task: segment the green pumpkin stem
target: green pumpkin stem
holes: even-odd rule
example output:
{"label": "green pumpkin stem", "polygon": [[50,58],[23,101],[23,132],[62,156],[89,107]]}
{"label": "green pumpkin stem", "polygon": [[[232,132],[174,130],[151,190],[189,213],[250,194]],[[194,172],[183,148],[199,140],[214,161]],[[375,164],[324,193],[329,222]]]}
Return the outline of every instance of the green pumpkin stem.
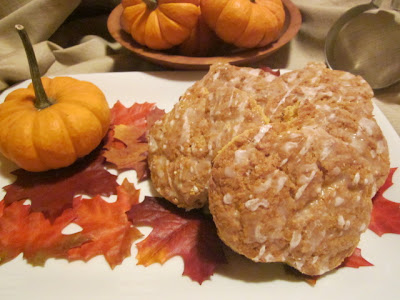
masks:
{"label": "green pumpkin stem", "polygon": [[158,4],[157,2],[159,1],[155,0],[143,0],[143,1],[146,5],[148,9],[153,10],[157,8]]}
{"label": "green pumpkin stem", "polygon": [[42,83],[39,69],[35,54],[31,43],[28,35],[23,25],[17,24],[15,27],[20,37],[23,44],[28,61],[31,76],[35,94],[35,107],[38,109],[43,109],[53,104],[49,100],[46,94]]}

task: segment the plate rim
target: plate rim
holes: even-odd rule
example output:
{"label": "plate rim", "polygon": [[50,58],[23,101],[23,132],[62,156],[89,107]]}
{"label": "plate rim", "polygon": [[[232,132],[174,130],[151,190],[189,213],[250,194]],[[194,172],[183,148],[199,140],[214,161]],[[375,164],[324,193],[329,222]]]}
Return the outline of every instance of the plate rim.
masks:
{"label": "plate rim", "polygon": [[277,40],[266,46],[258,48],[247,49],[224,56],[196,57],[192,57],[174,54],[170,54],[155,50],[150,49],[137,43],[126,33],[122,29],[120,23],[120,17],[123,10],[122,3],[116,6],[109,15],[107,22],[107,27],[110,34],[113,38],[125,48],[129,50],[138,56],[150,62],[169,68],[187,70],[207,70],[211,64],[218,62],[223,62],[238,65],[253,63],[267,57],[275,52],[291,41],[297,34],[302,24],[302,18],[299,8],[290,0],[282,0],[286,13],[285,30]]}

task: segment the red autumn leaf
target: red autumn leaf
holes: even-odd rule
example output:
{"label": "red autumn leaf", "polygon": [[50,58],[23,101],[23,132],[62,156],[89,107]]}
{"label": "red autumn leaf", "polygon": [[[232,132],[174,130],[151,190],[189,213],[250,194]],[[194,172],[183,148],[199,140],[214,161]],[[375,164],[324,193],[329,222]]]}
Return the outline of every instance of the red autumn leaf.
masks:
{"label": "red autumn leaf", "polygon": [[373,264],[372,264],[363,258],[361,254],[361,249],[357,248],[356,248],[352,255],[346,258],[342,264],[341,267],[345,267],[358,268],[364,266],[373,266]]}
{"label": "red autumn leaf", "polygon": [[68,249],[79,246],[88,240],[82,233],[77,233],[69,235],[62,234],[62,230],[73,221],[76,216],[72,209],[65,210],[52,224],[42,213],[34,212],[30,212],[30,205],[24,205],[22,201],[12,203],[12,204],[4,208],[3,214],[0,218],[0,264],[6,263],[14,258],[21,253],[24,253],[24,258],[31,264],[37,266],[43,266],[48,258],[66,258]]}
{"label": "red autumn leaf", "polygon": [[137,176],[139,181],[146,179],[148,176],[147,156],[148,146],[147,142],[143,142],[143,137],[145,134],[145,129],[133,126],[117,125],[114,129],[114,138],[122,142],[124,146],[117,147],[113,146],[106,148],[107,151],[103,154],[107,161],[116,165],[119,170],[133,169],[137,172]]}
{"label": "red autumn leaf", "polygon": [[126,213],[134,204],[138,203],[139,191],[134,188],[132,184],[125,180],[122,185],[117,188],[117,201],[110,203],[97,196],[91,199],[83,199],[80,197],[75,198],[74,205],[74,210],[76,211],[77,217],[74,222],[83,228],[82,233],[86,236],[90,237],[91,241],[82,245],[81,247],[72,249],[68,252],[68,258],[70,261],[77,260],[87,261],[98,255],[103,255],[112,269],[117,265],[121,264],[124,259],[130,255],[131,246],[134,241],[142,236],[140,232],[132,226],[131,222],[127,218]]}
{"label": "red autumn leaf", "polygon": [[21,200],[29,199],[31,202],[31,210],[35,212],[43,212],[46,217],[53,220],[63,212],[66,208],[71,208],[74,196],[78,194],[85,194],[93,196],[98,194],[108,196],[116,193],[116,188],[118,184],[116,181],[117,176],[110,174],[104,167],[103,163],[104,159],[97,150],[93,152],[88,156],[69,167],[45,172],[34,173],[19,169],[11,173],[17,176],[17,180],[12,184],[4,187],[7,193],[4,199],[6,205]]}
{"label": "red autumn leaf", "polygon": [[393,202],[387,199],[383,196],[384,192],[393,185],[393,175],[397,168],[391,168],[388,176],[385,183],[379,190],[375,196],[373,200],[373,208],[371,216],[371,221],[369,225],[369,229],[376,233],[377,235],[381,236],[386,233],[391,233],[400,234],[400,203]]}
{"label": "red autumn leaf", "polygon": [[280,70],[278,69],[279,70],[274,70],[269,67],[265,66],[263,67],[261,67],[259,68],[266,72],[276,76],[280,76]]}
{"label": "red autumn leaf", "polygon": [[151,226],[153,229],[149,236],[144,240],[137,244],[138,250],[137,258],[139,264],[146,266],[155,263],[163,263],[175,256],[181,256],[184,261],[184,268],[183,275],[187,275],[193,280],[201,283],[212,275],[215,269],[218,264],[226,263],[226,259],[223,251],[222,244],[217,235],[215,226],[211,219],[196,211],[187,212],[160,198],[146,197],[143,202],[135,206],[127,213],[129,218],[135,226]]}

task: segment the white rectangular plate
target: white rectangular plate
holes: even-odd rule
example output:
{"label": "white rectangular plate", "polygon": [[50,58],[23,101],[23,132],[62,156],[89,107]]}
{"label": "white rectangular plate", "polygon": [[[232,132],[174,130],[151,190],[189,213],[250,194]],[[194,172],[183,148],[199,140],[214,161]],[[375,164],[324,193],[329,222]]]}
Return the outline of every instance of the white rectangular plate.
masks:
{"label": "white rectangular plate", "polygon": [[[369,230],[362,237],[360,245],[363,257],[375,265],[371,267],[363,267],[358,269],[342,268],[321,278],[314,287],[293,276],[286,274],[281,264],[257,264],[235,254],[228,253],[229,264],[218,268],[212,277],[201,285],[182,275],[184,263],[178,256],[161,266],[156,264],[146,267],[136,265],[136,246],[132,246],[132,256],[124,260],[123,264],[111,270],[103,257],[97,257],[86,263],[80,261],[69,263],[64,260],[49,260],[44,267],[32,267],[23,260],[21,255],[12,261],[0,267],[0,299],[55,299],[94,300],[111,299],[119,300],[130,299],[152,300],[157,299],[173,300],[188,299],[194,300],[216,299],[220,300],[287,299],[327,300],[332,299],[394,299],[398,293],[400,273],[400,235],[389,234],[379,237]],[[71,76],[79,79],[91,81],[103,90],[111,106],[118,100],[128,108],[134,103],[155,102],[159,108],[169,111],[188,87],[203,76],[203,72],[159,72],[149,73],[128,72],[122,73],[86,74]],[[389,143],[392,167],[400,167],[400,138],[379,109],[375,106],[375,115]],[[400,171],[396,171],[393,178],[395,183],[384,195],[392,201],[400,201]],[[3,164],[0,168],[0,182],[1,188],[14,180],[8,175],[8,171],[16,167],[7,163],[2,159]],[[141,189],[141,196],[151,195],[148,181],[136,186]],[[9,89],[0,96],[0,104],[11,90],[27,86],[27,81]],[[134,173],[126,173],[132,183]],[[0,200],[4,195],[3,190],[0,194]]]}

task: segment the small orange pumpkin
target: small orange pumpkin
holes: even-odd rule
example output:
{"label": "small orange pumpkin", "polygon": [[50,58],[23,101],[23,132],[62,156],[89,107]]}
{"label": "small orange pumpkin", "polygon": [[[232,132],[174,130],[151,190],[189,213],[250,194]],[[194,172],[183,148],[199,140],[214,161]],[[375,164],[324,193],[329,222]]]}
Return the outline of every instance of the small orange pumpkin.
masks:
{"label": "small orange pumpkin", "polygon": [[13,161],[23,169],[36,172],[65,167],[72,164],[79,158],[88,154],[98,146],[108,130],[110,122],[110,110],[104,95],[100,89],[92,83],[78,80],[70,77],[40,78],[36,60],[33,50],[25,31],[21,25],[16,26],[20,34],[27,52],[33,83],[26,88],[20,88],[8,94],[4,102],[0,106],[0,152],[7,158]]}
{"label": "small orange pumpkin", "polygon": [[200,4],[202,15],[207,23],[216,33],[221,39],[228,43],[233,44],[238,47],[248,48],[261,47],[266,45],[272,42],[278,38],[284,25],[285,13],[281,0],[201,0]]}
{"label": "small orange pumpkin", "polygon": [[152,49],[161,50],[171,48],[181,43],[188,38],[192,30],[196,25],[200,11],[199,4],[200,0],[122,0],[123,11],[121,17],[121,27],[128,33],[140,44]]}

